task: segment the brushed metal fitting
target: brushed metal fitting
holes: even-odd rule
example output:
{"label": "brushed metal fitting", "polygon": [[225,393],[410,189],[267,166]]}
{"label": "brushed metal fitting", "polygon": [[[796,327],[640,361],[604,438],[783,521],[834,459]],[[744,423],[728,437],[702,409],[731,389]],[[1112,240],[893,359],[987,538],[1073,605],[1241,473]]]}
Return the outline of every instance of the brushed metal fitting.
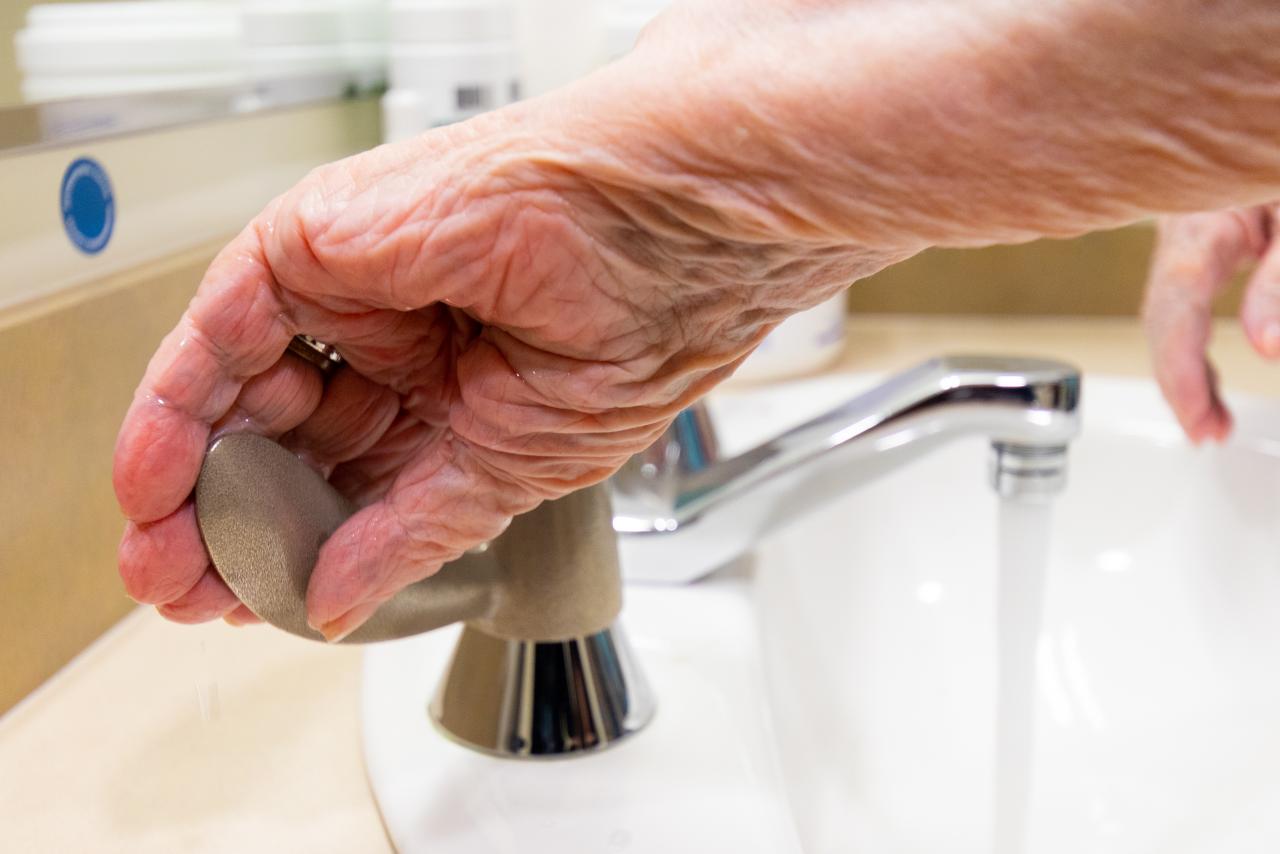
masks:
{"label": "brushed metal fitting", "polygon": [[[572,754],[607,746],[643,728],[654,711],[651,695],[633,660],[617,620],[621,607],[621,581],[609,497],[601,485],[551,501],[518,518],[483,551],[467,553],[393,597],[342,643],[363,643],[403,638],[459,622],[466,624],[450,667],[430,707],[431,717],[449,737],[470,747],[499,756],[536,757]],[[208,450],[194,493],[198,523],[215,569],[241,601],[266,622],[300,637],[323,640],[306,622],[306,590],[322,544],[357,509],[297,456],[262,436],[239,432],[219,438]]]}

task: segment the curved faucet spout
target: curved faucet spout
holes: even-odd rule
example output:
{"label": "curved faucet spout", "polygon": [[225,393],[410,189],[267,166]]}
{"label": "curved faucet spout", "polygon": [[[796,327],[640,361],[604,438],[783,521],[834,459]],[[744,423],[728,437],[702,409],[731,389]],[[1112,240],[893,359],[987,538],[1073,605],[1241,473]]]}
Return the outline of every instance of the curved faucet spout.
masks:
{"label": "curved faucet spout", "polygon": [[981,435],[993,441],[991,481],[1000,494],[1036,497],[1056,493],[1065,485],[1066,446],[1079,432],[1080,373],[1072,365],[1037,359],[973,356],[934,358],[741,455],[721,459],[704,409],[688,410],[650,449],[634,458],[612,480],[615,525],[628,577],[661,580],[689,580],[705,574],[749,549],[762,535],[877,476],[903,464],[955,437]]}

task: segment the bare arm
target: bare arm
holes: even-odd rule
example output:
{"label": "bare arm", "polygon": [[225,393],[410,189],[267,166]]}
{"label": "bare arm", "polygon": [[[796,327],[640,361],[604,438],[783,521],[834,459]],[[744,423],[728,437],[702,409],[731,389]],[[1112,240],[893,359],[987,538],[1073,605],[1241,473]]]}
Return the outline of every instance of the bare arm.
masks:
{"label": "bare arm", "polygon": [[[346,635],[403,586],[427,575],[541,501],[603,479],[659,434],[675,413],[726,377],[777,321],[871,272],[931,245],[972,245],[1075,233],[1161,213],[1247,203],[1280,195],[1280,6],[1260,0],[1052,0],[1037,3],[923,0],[703,0],[677,6],[658,21],[632,56],[560,92],[321,168],[265,209],[212,264],[189,311],[156,353],[135,396],[117,445],[115,485],[129,525],[121,546],[121,571],[130,593],[178,620],[250,617],[207,565],[189,498],[208,438],[221,431],[247,428],[280,439],[364,507],[324,545],[307,594],[311,621],[331,639]],[[324,386],[284,348],[298,332],[329,341],[347,358],[346,377]]]}
{"label": "bare arm", "polygon": [[583,91],[580,116],[592,125],[608,164],[586,167],[607,183],[612,165],[624,173],[617,183],[632,188],[644,181],[681,220],[714,233],[912,250],[928,245],[958,246],[1017,241],[1120,225],[1155,213],[1198,210],[1266,200],[1280,195],[1280,7],[1268,2],[1053,0],[1045,3],[739,0],[680,5],[657,22],[634,55]]}

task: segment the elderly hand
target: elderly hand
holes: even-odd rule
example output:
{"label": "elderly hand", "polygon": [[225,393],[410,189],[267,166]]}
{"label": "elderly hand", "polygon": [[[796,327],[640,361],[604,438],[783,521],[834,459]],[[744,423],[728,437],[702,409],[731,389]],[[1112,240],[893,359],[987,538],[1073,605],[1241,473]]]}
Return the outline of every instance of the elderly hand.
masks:
{"label": "elderly hand", "polygon": [[[724,377],[787,314],[820,302],[851,281],[931,245],[970,246],[1114,226],[1156,213],[1255,202],[1280,195],[1280,8],[1265,0],[1112,3],[1090,0],[1037,4],[808,0],[702,0],[680,4],[659,20],[629,57],[560,92],[320,169],[268,207],[212,264],[187,312],[153,358],[121,430],[114,483],[128,523],[119,558],[127,590],[175,620],[252,619],[208,566],[188,499],[211,435],[248,429],[281,439],[363,507],[323,547],[307,593],[310,621],[330,639],[350,632],[399,589],[502,530],[512,515],[606,476],[658,435],[675,413]],[[300,332],[337,346],[349,365],[327,384],[285,347]]]}
{"label": "elderly hand", "polygon": [[[721,219],[713,236],[694,225],[669,222],[655,192],[635,186],[642,174],[587,164],[575,149],[585,143],[517,109],[323,167],[266,209],[211,265],[179,326],[165,339],[143,378],[118,439],[115,484],[128,524],[119,555],[127,592],[177,621],[253,620],[207,563],[189,497],[209,441],[220,432],[250,430],[279,439],[364,507],[324,545],[308,594],[309,620],[331,640],[354,630],[384,600],[467,549],[500,533],[514,515],[608,475],[655,439],[676,413],[724,377],[784,314],[812,304],[877,264],[859,252],[776,248],[737,242],[731,218]],[[286,346],[300,332],[336,346],[347,362],[329,383]],[[762,271],[790,270],[751,287]]]}
{"label": "elderly hand", "polygon": [[1278,224],[1276,205],[1168,217],[1160,221],[1143,312],[1156,378],[1185,433],[1194,442],[1225,439],[1231,430],[1231,417],[1218,394],[1217,375],[1207,356],[1212,324],[1212,303],[1237,273],[1249,265],[1257,264],[1247,283],[1240,319],[1253,347],[1265,358],[1280,358],[1280,244],[1272,240]]}

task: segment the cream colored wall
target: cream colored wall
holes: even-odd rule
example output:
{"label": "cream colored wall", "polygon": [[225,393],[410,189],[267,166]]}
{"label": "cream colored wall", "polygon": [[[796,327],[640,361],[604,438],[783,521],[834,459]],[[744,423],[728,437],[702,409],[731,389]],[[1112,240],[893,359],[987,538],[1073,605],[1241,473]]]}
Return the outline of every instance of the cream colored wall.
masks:
{"label": "cream colored wall", "polygon": [[[969,250],[930,250],[852,286],[847,297],[851,313],[954,315],[1135,316],[1140,308],[1155,230],[1148,223],[1117,230],[1092,234],[1069,240],[1043,240],[1017,246],[1001,246]],[[1216,315],[1226,316],[1238,313],[1241,290],[1238,283],[1214,305]]]}
{"label": "cream colored wall", "polygon": [[[154,235],[161,227],[147,210],[163,201],[151,183],[136,179],[137,165],[160,160],[187,162],[174,152],[197,152],[206,177],[225,176],[225,184],[257,176],[244,191],[248,212],[229,199],[218,228],[208,219],[189,227],[185,247],[156,260],[109,264],[108,251],[97,257],[96,275],[62,287],[32,289],[37,296],[0,308],[0,560],[0,713],[27,694],[131,607],[116,575],[114,554],[123,524],[112,493],[110,470],[115,433],[150,354],[179,317],[214,252],[259,207],[314,166],[376,144],[379,135],[375,99],[366,99],[298,108],[123,137],[70,149],[51,149],[0,159],[0,176],[18,220],[7,222],[0,214],[0,262],[9,243],[21,247],[33,242],[20,218],[51,205],[58,171],[47,172],[48,160],[59,166],[78,153],[89,152],[114,165],[123,212],[117,229],[122,250],[129,227]],[[44,266],[30,266],[22,276],[43,280],[57,275],[52,249]],[[180,192],[198,200],[196,179],[173,178]],[[47,181],[29,186],[22,173],[46,174]],[[11,275],[20,265],[5,262],[0,269]]]}
{"label": "cream colored wall", "polygon": [[217,247],[210,245],[65,294],[39,309],[0,315],[0,399],[6,401],[6,416],[0,420],[0,585],[0,713],[23,697],[131,608],[114,570],[114,550],[124,524],[115,505],[110,476],[114,436],[138,379],[159,339],[176,322]]}

